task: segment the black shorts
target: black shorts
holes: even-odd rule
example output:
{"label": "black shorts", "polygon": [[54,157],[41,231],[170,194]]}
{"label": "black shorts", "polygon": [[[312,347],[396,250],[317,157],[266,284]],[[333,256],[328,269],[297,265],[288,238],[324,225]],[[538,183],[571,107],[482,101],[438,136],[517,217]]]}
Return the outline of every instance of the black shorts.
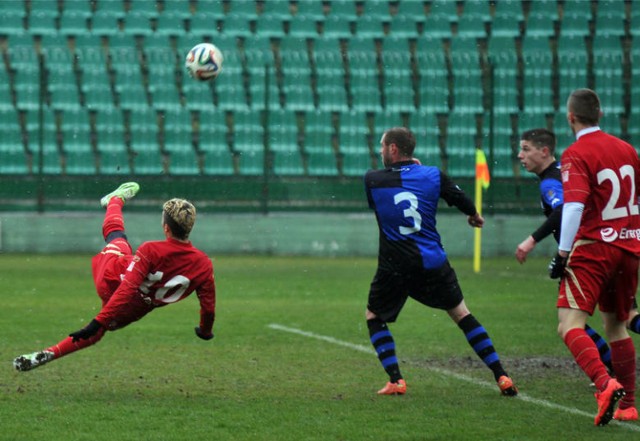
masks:
{"label": "black shorts", "polygon": [[454,270],[447,261],[440,268],[428,270],[424,269],[417,269],[411,272],[399,272],[378,268],[370,287],[367,309],[386,322],[395,322],[408,297],[412,298],[425,305],[436,309],[449,310],[457,306],[464,299]]}

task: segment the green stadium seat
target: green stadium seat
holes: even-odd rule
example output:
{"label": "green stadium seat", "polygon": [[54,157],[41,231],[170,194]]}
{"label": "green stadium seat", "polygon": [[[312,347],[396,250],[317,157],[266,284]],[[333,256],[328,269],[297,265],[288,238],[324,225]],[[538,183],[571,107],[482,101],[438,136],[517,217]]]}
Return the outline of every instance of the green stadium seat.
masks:
{"label": "green stadium seat", "polygon": [[304,168],[298,141],[299,136],[296,115],[293,111],[286,109],[270,111],[268,117],[268,131],[269,149],[273,153],[274,171],[276,175],[304,175]]}
{"label": "green stadium seat", "polygon": [[517,73],[510,69],[505,69],[498,67],[494,69],[493,80],[493,110],[497,112],[510,114],[519,112],[518,99]]}
{"label": "green stadium seat", "polygon": [[[143,12],[130,12],[123,17],[123,31],[125,34],[139,36],[146,36],[152,34],[153,32],[151,25],[152,17]],[[154,3],[152,2],[133,2],[134,4],[147,3]]]}
{"label": "green stadium seat", "polygon": [[520,167],[519,161],[517,161],[517,152],[519,148],[519,134],[513,131],[512,123],[513,113],[494,112],[493,121],[488,117],[484,118],[483,137],[485,141],[483,148],[488,157],[493,150],[493,163],[490,164],[492,177],[511,178],[514,176],[514,167]]}
{"label": "green stadium seat", "polygon": [[64,173],[71,174],[94,175],[96,172],[96,158],[93,152],[91,144],[91,138],[89,126],[82,130],[62,130],[62,143],[64,163]]}
{"label": "green stadium seat", "polygon": [[80,98],[75,81],[70,83],[62,81],[55,82],[49,82],[48,89],[50,93],[51,107],[56,110],[78,109],[80,106]]}
{"label": "green stadium seat", "polygon": [[[40,109],[30,109],[26,110],[25,117],[28,150],[36,158],[38,157],[42,140],[43,163],[42,172],[48,174],[61,174],[62,170],[62,158],[57,143],[57,131],[54,113],[50,108],[44,107],[42,110],[42,126],[40,123]],[[38,161],[34,161],[34,172],[40,172]]]}
{"label": "green stadium seat", "polygon": [[310,1],[299,1],[296,5],[296,12],[295,16],[302,17],[306,17],[310,20],[315,21],[323,21],[326,17],[324,6],[322,2]]}
{"label": "green stadium seat", "polygon": [[118,16],[125,16],[124,0],[97,0],[96,7],[95,11],[97,12],[110,14]]}
{"label": "green stadium seat", "polygon": [[285,34],[285,21],[281,17],[274,15],[261,14],[256,17],[255,22],[255,34],[263,38],[282,38]]}
{"label": "green stadium seat", "polygon": [[133,152],[133,171],[137,174],[160,174],[164,172],[163,157],[160,148],[158,137],[158,127],[156,121],[156,113],[148,107],[142,108],[132,109],[130,113],[130,147]]}
{"label": "green stadium seat", "polygon": [[366,114],[358,111],[350,111],[340,115],[340,128],[338,136],[338,140],[339,150],[342,156],[342,171],[345,176],[362,176],[367,170],[372,168],[372,164],[369,143],[370,138]]}
{"label": "green stadium seat", "polygon": [[341,14],[339,15],[331,13],[326,18],[322,23],[321,27],[323,36],[327,36],[331,38],[349,38],[353,35],[351,31],[351,25],[349,19]]}
{"label": "green stadium seat", "polygon": [[[375,15],[363,14],[354,21],[355,29],[355,35],[362,37],[375,38],[381,38],[385,36],[384,31],[383,18]],[[384,19],[387,23],[391,21],[390,17],[385,15]]]}
{"label": "green stadium seat", "polygon": [[[158,16],[159,12],[158,7],[158,2],[152,1],[133,1],[128,3],[129,8],[127,12],[129,14],[136,14],[142,17],[152,18]],[[165,0],[164,4],[168,3]]]}
{"label": "green stadium seat", "polygon": [[58,32],[56,26],[57,16],[47,14],[43,12],[38,11],[36,12],[32,12],[29,16],[28,22],[29,32],[32,35],[53,35]]}
{"label": "green stadium seat", "polygon": [[550,21],[558,20],[559,15],[558,10],[559,5],[557,0],[537,0],[530,2],[529,8],[529,14],[540,15],[546,16]]}
{"label": "green stadium seat", "polygon": [[[365,16],[373,17],[379,20],[388,20],[390,16],[389,0],[369,0],[368,1],[355,4],[361,6],[361,12],[358,18]],[[358,8],[356,8],[356,13],[359,13]]]}
{"label": "green stadium seat", "polygon": [[99,84],[83,84],[81,88],[83,99],[84,97],[84,105],[90,110],[98,110],[106,108],[112,108],[114,105],[114,97],[110,85],[107,83],[103,83]]}
{"label": "green stadium seat", "polygon": [[88,23],[90,15],[77,11],[69,11],[65,10],[60,18],[60,24],[59,33],[63,35],[79,35],[88,32]]}
{"label": "green stadium seat", "polygon": [[0,174],[24,174],[28,173],[27,156],[24,149],[21,130],[15,110],[10,108],[0,109],[0,129],[3,135],[0,139],[0,157],[2,157],[2,161],[0,161]]}
{"label": "green stadium seat", "polygon": [[[559,28],[561,36],[575,36],[584,38],[590,35],[589,22],[591,19],[591,13],[587,14],[571,12],[565,12],[564,14]],[[578,2],[569,2],[567,3],[578,4]],[[586,10],[590,8],[582,8]]]}
{"label": "green stadium seat", "polygon": [[397,7],[397,15],[407,15],[415,17],[418,22],[424,22],[426,14],[425,3],[426,2],[418,0],[420,1],[402,1],[398,2]]}
{"label": "green stadium seat", "polygon": [[162,12],[160,15],[166,14],[173,15],[177,15],[183,18],[183,19],[190,18],[193,14],[191,7],[192,2],[176,1],[164,1],[163,6]]}
{"label": "green stadium seat", "polygon": [[429,14],[432,16],[442,17],[448,21],[457,21],[458,17],[457,2],[453,1],[443,0],[434,0],[430,2],[430,10]]}
{"label": "green stadium seat", "polygon": [[575,136],[572,132],[567,120],[567,114],[566,109],[561,109],[554,113],[553,118],[553,125],[552,129],[556,136],[556,157],[559,158],[561,153],[575,141]]}
{"label": "green stadium seat", "polygon": [[[389,25],[389,35],[408,38],[415,38],[419,35],[418,26],[419,21],[418,18],[412,15],[400,14],[398,13],[390,18]],[[425,20],[423,16],[421,20]]]}
{"label": "green stadium seat", "polygon": [[62,16],[68,13],[73,14],[79,14],[87,18],[93,14],[91,2],[87,2],[86,0],[65,0],[63,4],[62,12]]}
{"label": "green stadium seat", "polygon": [[147,106],[141,106],[141,107],[124,112],[125,121],[133,128],[139,128],[141,127],[153,131],[157,134],[158,128],[158,115],[154,108]]}
{"label": "green stadium seat", "polygon": [[288,36],[301,39],[312,38],[316,38],[319,36],[318,31],[318,22],[322,22],[322,19],[309,16],[305,14],[298,14],[293,16],[289,22]]}
{"label": "green stadium seat", "polygon": [[440,133],[436,114],[426,109],[422,109],[409,115],[410,119],[408,125],[416,137],[416,155],[424,165],[441,166],[439,139]]}
{"label": "green stadium seat", "polygon": [[431,113],[445,113],[449,111],[449,86],[446,71],[435,70],[421,72],[418,89],[419,99],[419,107]]}
{"label": "green stadium seat", "polygon": [[198,155],[193,146],[191,127],[187,130],[180,128],[175,128],[164,132],[164,148],[168,155],[169,173],[173,175],[193,175],[200,174],[199,160]]}
{"label": "green stadium seat", "polygon": [[39,62],[37,52],[35,48],[33,37],[30,34],[26,33],[13,33],[8,35],[7,40],[7,53],[9,60],[9,65],[13,68],[19,69],[23,67],[27,69],[34,69],[38,67]]}
{"label": "green stadium seat", "polygon": [[[0,29],[3,35],[14,35],[18,34],[25,33],[25,29],[23,23],[23,19],[25,15],[24,11],[15,10],[3,10],[0,14]],[[18,3],[16,2],[0,2],[1,3]]]}
{"label": "green stadium seat", "polygon": [[157,110],[171,110],[181,106],[181,100],[175,82],[175,73],[172,71],[157,71],[156,74],[149,77],[150,80],[148,88],[150,93],[153,107]]}
{"label": "green stadium seat", "polygon": [[91,31],[94,35],[103,36],[110,36],[117,35],[120,31],[120,21],[124,15],[120,14],[117,14],[112,11],[104,10],[105,11],[97,10],[91,17],[90,24],[91,22]]}
{"label": "green stadium seat", "polygon": [[452,37],[451,21],[447,17],[442,15],[437,15],[431,14],[426,17],[423,26],[424,30],[424,34],[436,39],[448,39]]}
{"label": "green stadium seat", "polygon": [[[191,34],[198,35],[218,34],[218,23],[224,20],[224,15],[206,12],[207,13],[197,13],[189,19],[189,30]],[[189,48],[193,46],[192,44]]]}
{"label": "green stadium seat", "polygon": [[318,75],[316,81],[318,101],[318,111],[348,111],[348,101],[344,81],[344,72],[331,72],[327,71]]}
{"label": "green stadium seat", "polygon": [[588,86],[588,67],[589,57],[585,38],[577,34],[567,34],[561,33],[557,41],[557,46],[558,68],[557,72],[559,89],[558,94],[559,102],[562,107],[565,103],[569,95],[574,89]]}
{"label": "green stadium seat", "polygon": [[99,173],[104,174],[117,174],[121,173],[126,174],[130,173],[130,167],[129,156],[126,145],[124,136],[125,130],[123,114],[120,110],[113,107],[106,107],[97,110],[95,119],[98,157]]}
{"label": "green stadium seat", "polygon": [[185,24],[186,16],[178,13],[171,13],[165,12],[156,19],[155,35],[178,36],[186,33]]}
{"label": "green stadium seat", "polygon": [[0,15],[9,15],[13,16],[15,15],[21,17],[26,17],[26,2],[6,1],[2,1],[0,4]]}
{"label": "green stadium seat", "polygon": [[41,13],[55,17],[59,16],[59,3],[54,1],[44,0],[31,0],[29,3],[29,11],[30,15]]}
{"label": "green stadium seat", "polygon": [[485,24],[485,21],[478,17],[477,16],[464,14],[460,18],[457,23],[457,34],[459,37],[472,38],[478,39],[479,38],[487,38],[487,32]]}
{"label": "green stadium seat", "polygon": [[504,37],[515,38],[520,37],[520,27],[523,21],[522,14],[516,15],[504,15],[496,12],[491,21],[491,37]]}
{"label": "green stadium seat", "polygon": [[381,135],[386,128],[397,126],[408,126],[406,116],[410,115],[408,113],[405,115],[395,111],[387,109],[383,109],[373,113],[367,113],[373,116],[373,132],[375,146],[378,146]]}
{"label": "green stadium seat", "polygon": [[462,16],[474,17],[477,20],[481,22],[487,22],[492,19],[490,9],[490,2],[486,0],[465,0],[463,4],[463,12]]}
{"label": "green stadium seat", "polygon": [[336,156],[333,150],[332,139],[334,135],[326,130],[312,128],[304,131],[303,144],[303,150],[307,165],[307,171],[309,175],[329,175],[333,176],[338,174]]}
{"label": "green stadium seat", "polygon": [[530,37],[537,37],[548,38],[555,36],[554,20],[546,14],[539,12],[535,13],[530,13],[526,21],[525,30],[525,34]]}
{"label": "green stadium seat", "polygon": [[458,177],[473,177],[475,174],[475,170],[476,142],[476,130],[475,115],[468,113],[463,113],[452,111],[448,117],[446,141],[446,153],[448,160],[448,167],[446,171],[453,176]]}
{"label": "green stadium seat", "polygon": [[175,108],[173,109],[169,109],[161,114],[161,120],[165,131],[192,131],[192,118],[189,110],[181,108]]}
{"label": "green stadium seat", "polygon": [[[235,13],[228,13],[221,22],[222,26],[221,33],[225,35],[240,37],[248,37],[253,35],[251,31],[251,19],[246,15],[242,15]],[[237,2],[237,4],[243,3],[245,2]]]}
{"label": "green stadium seat", "polygon": [[517,71],[518,56],[516,49],[516,42],[514,38],[506,36],[493,36],[489,39],[487,48],[488,50],[489,62],[494,66],[509,70]]}
{"label": "green stadium seat", "polygon": [[149,104],[146,92],[141,85],[127,84],[126,82],[123,84],[116,84],[115,88],[117,94],[119,107],[124,110],[135,110],[147,108]]}
{"label": "green stadium seat", "polygon": [[[226,145],[216,149],[209,149],[203,150],[203,171],[205,175],[234,175],[233,158],[227,146]],[[208,141],[205,145],[219,146],[218,145],[213,138],[210,143]]]}
{"label": "green stadium seat", "polygon": [[356,11],[356,4],[355,0],[331,0],[330,7],[329,16],[342,17],[345,21],[354,20],[357,18]]}

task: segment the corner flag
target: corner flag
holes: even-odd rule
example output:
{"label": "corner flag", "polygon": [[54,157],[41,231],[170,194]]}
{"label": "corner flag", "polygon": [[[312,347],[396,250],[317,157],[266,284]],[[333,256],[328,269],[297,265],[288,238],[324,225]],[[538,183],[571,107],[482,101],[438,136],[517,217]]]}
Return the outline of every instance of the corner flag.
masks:
{"label": "corner flag", "polygon": [[[490,184],[490,176],[485,154],[480,148],[476,148],[476,162],[475,166],[476,170],[475,177],[475,202],[476,208],[479,214],[482,214],[482,189],[486,190]],[[474,249],[473,268],[475,273],[480,272],[481,242],[481,229],[476,227],[474,234]]]}

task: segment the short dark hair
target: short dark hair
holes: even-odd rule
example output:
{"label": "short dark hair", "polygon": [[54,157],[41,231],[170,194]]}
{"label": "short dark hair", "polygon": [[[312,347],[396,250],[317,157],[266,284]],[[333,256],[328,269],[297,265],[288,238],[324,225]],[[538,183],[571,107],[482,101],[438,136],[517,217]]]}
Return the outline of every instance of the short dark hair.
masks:
{"label": "short dark hair", "polygon": [[568,100],[568,104],[567,104],[569,112],[573,113],[576,118],[580,123],[588,125],[597,125],[600,119],[601,111],[600,99],[594,90],[583,88],[572,92]]}
{"label": "short dark hair", "polygon": [[412,131],[405,127],[394,127],[389,129],[384,133],[383,138],[385,145],[396,144],[400,153],[406,157],[412,157],[415,149],[416,143],[415,136]]}
{"label": "short dark hair", "polygon": [[551,131],[545,128],[537,128],[529,130],[522,133],[521,140],[528,141],[532,142],[537,148],[548,147],[551,155],[554,156],[555,154],[556,142],[556,138],[555,134]]}

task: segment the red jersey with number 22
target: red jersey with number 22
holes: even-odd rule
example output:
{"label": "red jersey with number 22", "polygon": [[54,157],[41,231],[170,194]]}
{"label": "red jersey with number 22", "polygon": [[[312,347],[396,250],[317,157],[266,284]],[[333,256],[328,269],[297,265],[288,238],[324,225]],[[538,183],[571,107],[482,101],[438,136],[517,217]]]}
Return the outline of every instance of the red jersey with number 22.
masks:
{"label": "red jersey with number 22", "polygon": [[562,154],[561,163],[564,203],[577,202],[585,204],[580,226],[574,241],[583,240],[593,240],[607,243],[636,254],[640,254],[640,213],[638,205],[637,192],[640,187],[640,163],[638,155],[633,147],[620,139],[598,130],[583,135]]}

